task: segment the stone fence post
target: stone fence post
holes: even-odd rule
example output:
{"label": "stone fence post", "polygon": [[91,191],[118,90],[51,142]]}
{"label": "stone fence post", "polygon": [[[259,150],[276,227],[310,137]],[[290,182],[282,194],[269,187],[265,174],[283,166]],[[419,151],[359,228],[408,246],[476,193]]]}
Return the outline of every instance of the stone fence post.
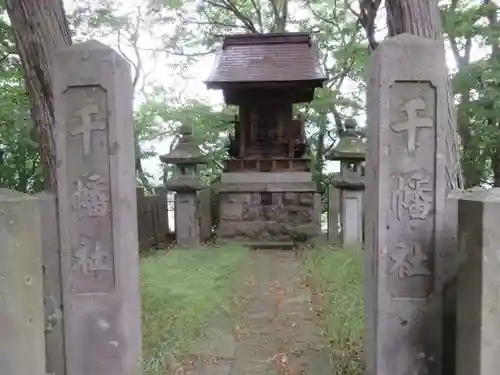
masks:
{"label": "stone fence post", "polygon": [[500,258],[499,246],[500,242],[500,232],[498,228],[498,221],[500,217],[500,188],[487,189],[477,188],[454,194],[457,201],[458,219],[459,266],[457,288],[457,338],[456,375],[494,375],[500,372]]}
{"label": "stone fence post", "polygon": [[366,179],[366,209],[365,284],[367,373],[371,375],[405,375],[442,374],[443,362],[443,286],[445,277],[444,260],[447,252],[444,235],[446,223],[445,202],[448,187],[447,162],[447,138],[449,125],[446,121],[448,108],[447,73],[442,42],[407,34],[402,34],[382,42],[372,56],[367,95],[368,116],[367,121],[368,149]]}
{"label": "stone fence post", "polygon": [[40,208],[38,199],[10,190],[0,188],[0,373],[7,375],[44,375],[46,370],[44,332],[43,290],[42,269]]}
{"label": "stone fence post", "polygon": [[96,41],[72,45],[57,51],[54,57],[54,98],[57,162],[58,203],[65,342],[67,374],[72,375],[135,375],[140,373],[141,331],[136,187],[131,73],[129,63],[112,49]]}

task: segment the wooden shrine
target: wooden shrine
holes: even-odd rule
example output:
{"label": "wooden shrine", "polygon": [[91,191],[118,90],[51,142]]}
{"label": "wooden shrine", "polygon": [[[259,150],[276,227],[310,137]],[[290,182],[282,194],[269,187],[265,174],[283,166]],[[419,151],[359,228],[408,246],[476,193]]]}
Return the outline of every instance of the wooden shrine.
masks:
{"label": "wooden shrine", "polygon": [[317,48],[307,33],[286,33],[284,34],[249,34],[228,36],[224,39],[222,47],[210,76],[206,82],[208,89],[222,89],[226,104],[239,105],[239,114],[235,121],[234,135],[230,139],[229,150],[230,158],[226,162],[226,172],[245,171],[271,172],[278,171],[309,171],[307,152],[308,147],[304,130],[304,122],[299,118],[293,116],[293,104],[309,102],[313,99],[315,88],[321,87],[326,78],[321,67]]}
{"label": "wooden shrine", "polygon": [[304,122],[298,117],[294,117],[294,104],[312,102],[315,89],[321,87],[326,78],[321,66],[317,48],[307,33],[287,33],[283,34],[251,34],[227,36],[223,41],[207,83],[208,88],[222,90],[226,104],[239,106],[239,113],[235,120],[234,134],[229,138],[228,151],[229,157],[225,164],[225,170],[218,185],[219,219],[217,226],[217,240],[227,239],[248,241],[255,247],[261,248],[294,246],[297,241],[307,242],[319,235],[319,197],[309,169],[308,146],[304,129]]}

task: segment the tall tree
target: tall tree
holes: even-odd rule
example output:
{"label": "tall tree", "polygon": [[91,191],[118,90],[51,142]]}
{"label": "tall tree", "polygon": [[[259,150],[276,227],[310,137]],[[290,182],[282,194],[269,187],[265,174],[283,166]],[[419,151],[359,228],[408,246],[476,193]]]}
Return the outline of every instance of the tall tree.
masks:
{"label": "tall tree", "polygon": [[6,0],[6,7],[13,29],[17,50],[23,66],[25,78],[25,84],[30,98],[32,116],[37,132],[37,139],[40,146],[41,160],[45,168],[45,184],[50,189],[55,189],[57,185],[56,178],[56,157],[54,137],[54,116],[53,93],[51,74],[52,57],[55,50],[60,47],[71,43],[71,34],[63,7],[62,0]]}
{"label": "tall tree", "polygon": [[[392,36],[404,33],[408,33],[443,42],[443,46],[442,56],[445,57],[445,49],[440,11],[438,5],[438,0],[386,0],[386,7],[387,23],[389,36]],[[448,82],[447,89],[448,93],[447,123],[446,141],[448,150],[446,163],[448,190],[463,187],[458,140],[456,133],[456,110],[453,101],[453,91],[450,80]],[[443,60],[443,64],[447,63]]]}

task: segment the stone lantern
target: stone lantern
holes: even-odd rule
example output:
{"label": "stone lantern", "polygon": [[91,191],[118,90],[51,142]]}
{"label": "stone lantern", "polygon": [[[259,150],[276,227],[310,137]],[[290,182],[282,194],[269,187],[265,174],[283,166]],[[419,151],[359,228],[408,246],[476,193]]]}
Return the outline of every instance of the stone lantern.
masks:
{"label": "stone lantern", "polygon": [[192,130],[190,126],[184,125],[180,128],[181,137],[175,148],[168,154],[160,156],[160,160],[164,163],[169,164],[175,164],[177,169],[174,177],[165,181],[165,188],[169,191],[175,191],[175,228],[177,244],[183,247],[194,247],[199,245],[198,195],[197,191],[203,189],[204,185],[198,175],[197,164],[207,164],[207,159],[199,149],[192,136]]}
{"label": "stone lantern", "polygon": [[[330,215],[340,215],[341,237],[339,241],[341,245],[361,245],[363,241],[363,221],[364,214],[363,205],[365,165],[366,145],[362,138],[362,132],[358,130],[355,120],[347,118],[344,125],[345,129],[340,134],[338,143],[327,157],[327,159],[341,162],[340,173],[335,175],[332,179],[332,189],[336,190],[330,196],[330,200],[338,200],[335,202],[330,202],[330,207],[337,207],[336,212],[331,212]],[[329,220],[332,226],[336,225],[337,220]]]}

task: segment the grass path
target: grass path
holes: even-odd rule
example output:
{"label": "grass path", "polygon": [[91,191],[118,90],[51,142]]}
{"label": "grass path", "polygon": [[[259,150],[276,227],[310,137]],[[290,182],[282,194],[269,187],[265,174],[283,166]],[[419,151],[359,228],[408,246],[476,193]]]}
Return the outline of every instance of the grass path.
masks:
{"label": "grass path", "polygon": [[235,244],[221,247],[161,252],[143,259],[141,263],[141,288],[143,307],[143,329],[144,375],[362,375],[364,371],[362,359],[363,311],[362,254],[355,250],[341,250],[328,247],[307,250],[299,257],[290,251],[249,251]]}
{"label": "grass path", "polygon": [[228,314],[216,320],[208,329],[204,339],[192,346],[190,353],[185,359],[181,374],[190,375],[332,375],[332,367],[328,348],[316,322],[315,311],[310,300],[310,291],[303,282],[301,261],[291,251],[252,251],[248,258],[242,274],[241,296],[236,307],[237,314]]}
{"label": "grass path", "polygon": [[363,310],[363,251],[354,249],[338,249],[331,247],[315,248],[305,253],[304,263],[308,278],[308,282],[312,291],[314,304],[321,307],[319,317],[330,345],[333,362],[333,373],[344,375],[363,375],[365,371],[363,360],[363,333],[364,327]]}
{"label": "grass path", "polygon": [[178,368],[180,354],[189,351],[192,345],[211,324],[214,319],[222,315],[228,315],[242,265],[248,256],[248,251],[239,245],[230,245],[217,248],[181,249],[168,252],[159,252],[141,260],[141,284],[143,331],[143,371],[145,375],[164,375]]}

